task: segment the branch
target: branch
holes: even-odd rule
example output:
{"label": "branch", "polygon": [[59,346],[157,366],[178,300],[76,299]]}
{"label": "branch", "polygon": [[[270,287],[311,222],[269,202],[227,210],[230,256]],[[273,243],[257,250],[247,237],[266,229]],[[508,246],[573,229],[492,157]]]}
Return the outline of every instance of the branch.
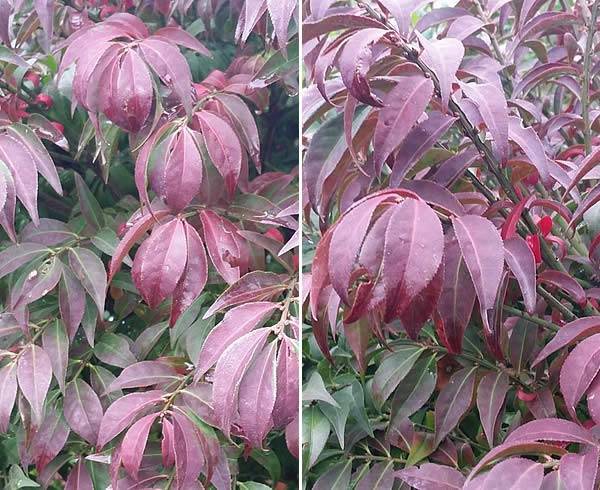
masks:
{"label": "branch", "polygon": [[593,3],[586,44],[586,48],[584,53],[583,80],[583,84],[581,93],[582,113],[584,128],[584,142],[586,155],[590,154],[591,150],[591,127],[589,110],[590,110],[589,90],[591,73],[591,64],[593,53],[593,40],[595,33],[597,19],[600,1],[596,0]]}

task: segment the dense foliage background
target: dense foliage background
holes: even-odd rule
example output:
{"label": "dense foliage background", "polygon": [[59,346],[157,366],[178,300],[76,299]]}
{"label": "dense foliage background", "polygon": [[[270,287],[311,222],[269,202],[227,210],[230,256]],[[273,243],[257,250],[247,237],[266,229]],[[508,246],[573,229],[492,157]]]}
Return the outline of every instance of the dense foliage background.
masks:
{"label": "dense foliage background", "polygon": [[0,1],[0,226],[0,488],[106,489],[297,488],[298,425],[297,266],[298,41],[295,2],[87,1]]}
{"label": "dense foliage background", "polygon": [[470,0],[448,3],[421,1],[343,1],[312,0],[303,4],[303,57],[307,87],[303,90],[305,281],[309,288],[303,334],[303,474],[308,488],[527,489],[597,489],[600,360],[598,183],[600,156],[599,119],[599,2],[559,0]]}

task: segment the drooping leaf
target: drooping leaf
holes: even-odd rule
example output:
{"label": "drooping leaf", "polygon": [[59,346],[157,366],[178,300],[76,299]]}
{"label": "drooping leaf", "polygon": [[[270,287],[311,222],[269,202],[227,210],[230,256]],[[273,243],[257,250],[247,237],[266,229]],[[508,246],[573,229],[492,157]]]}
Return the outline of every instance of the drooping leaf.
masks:
{"label": "drooping leaf", "polygon": [[56,320],[46,327],[42,335],[42,343],[44,351],[48,354],[52,366],[52,370],[62,392],[64,393],[65,389],[65,380],[68,363],[69,345],[69,338],[62,321]]}
{"label": "drooping leaf", "polygon": [[103,414],[102,406],[98,397],[94,390],[82,379],[75,379],[68,384],[66,388],[64,400],[64,416],[72,430],[92,445],[96,445],[101,421]]}
{"label": "drooping leaf", "polygon": [[403,77],[385,97],[383,101],[383,107],[380,111],[373,141],[375,150],[373,156],[376,173],[380,172],[387,158],[404,139],[429,103],[433,92],[433,84],[430,79],[420,76]]}
{"label": "drooping leaf", "polygon": [[497,421],[503,408],[506,395],[509,388],[509,379],[502,371],[488,373],[484,376],[479,383],[477,390],[477,406],[482,423],[483,428],[490,447],[494,445]]}
{"label": "drooping leaf", "polygon": [[233,341],[255,329],[262,326],[272,314],[277,306],[275,303],[267,302],[257,302],[253,303],[247,303],[233,308],[226,313],[222,321],[214,327],[208,335],[204,343],[198,359],[196,370],[196,379],[198,379],[212,367],[216,364],[218,360],[225,350],[230,346]]}
{"label": "drooping leaf", "polygon": [[149,386],[172,382],[178,380],[177,372],[170,366],[159,361],[142,361],[137,363],[127,366],[115,380],[109,386],[107,392],[129,388],[136,388]]}
{"label": "drooping leaf", "polygon": [[435,445],[437,446],[447,434],[453,430],[470,407],[474,393],[477,367],[468,367],[460,370],[453,374],[449,382],[441,391],[435,405]]}
{"label": "drooping leaf", "polygon": [[9,423],[11,414],[15,403],[17,392],[17,375],[16,370],[17,364],[13,362],[7,364],[0,369],[0,433],[6,433]]}
{"label": "drooping leaf", "polygon": [[38,424],[42,422],[44,411],[44,404],[51,380],[52,374],[52,365],[48,354],[39,346],[31,344],[24,349],[19,358],[17,366],[17,377],[20,390],[31,406],[35,424]]}
{"label": "drooping leaf", "polygon": [[72,469],[67,479],[65,486],[65,490],[94,490],[94,486],[90,474],[86,467],[84,458],[80,457],[78,462]]}
{"label": "drooping leaf", "polygon": [[505,261],[518,281],[523,297],[524,302],[527,312],[532,313],[534,312],[536,301],[536,269],[535,258],[531,249],[527,244],[524,239],[519,236],[513,236],[512,238],[504,240]]}
{"label": "drooping leaf", "polygon": [[552,270],[546,270],[538,274],[537,278],[539,282],[547,283],[562,289],[580,305],[585,305],[587,300],[583,287],[579,284],[575,278],[564,272]]}
{"label": "drooping leaf", "polygon": [[400,346],[388,356],[384,358],[374,375],[373,382],[373,398],[381,407],[398,385],[411,370],[423,351],[422,349],[414,346]]}
{"label": "drooping leaf", "polygon": [[98,309],[99,314],[103,316],[107,284],[107,278],[106,271],[102,262],[98,256],[89,249],[79,247],[77,248],[69,249],[69,263],[71,269],[93,300]]}
{"label": "drooping leaf", "polygon": [[466,478],[457,470],[453,468],[432,463],[426,463],[418,467],[406,468],[396,472],[396,476],[412,487],[421,490],[431,490],[435,489],[444,490],[451,490],[462,489]]}
{"label": "drooping leaf", "polygon": [[142,418],[132,425],[125,435],[121,444],[120,457],[125,468],[132,477],[137,479],[141,462],[147,442],[149,432],[152,425],[159,414],[153,413]]}
{"label": "drooping leaf", "polygon": [[530,127],[524,129],[519,118],[512,116],[509,119],[509,139],[516,143],[523,151],[537,170],[543,183],[548,187],[552,182],[552,178],[548,167],[547,158],[544,148],[537,134],[534,129]]}
{"label": "drooping leaf", "polygon": [[352,467],[351,460],[339,463],[333,466],[321,475],[319,479],[315,483],[313,487],[316,490],[325,490],[335,488],[349,488],[350,484],[351,472]]}
{"label": "drooping leaf", "polygon": [[104,446],[131,424],[131,423],[141,411],[149,407],[158,403],[162,398],[163,392],[159,390],[153,390],[139,393],[132,393],[124,396],[115,401],[105,412],[100,425],[97,445],[99,449]]}

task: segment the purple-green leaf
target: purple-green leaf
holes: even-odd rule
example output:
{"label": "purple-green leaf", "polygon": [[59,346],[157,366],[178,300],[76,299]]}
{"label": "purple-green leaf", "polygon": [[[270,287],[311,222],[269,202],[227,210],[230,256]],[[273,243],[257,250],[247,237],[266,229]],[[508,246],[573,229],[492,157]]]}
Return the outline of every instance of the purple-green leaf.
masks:
{"label": "purple-green leaf", "polygon": [[96,393],[86,382],[81,379],[75,379],[67,385],[64,400],[64,416],[72,430],[93,446],[95,446],[98,438],[99,429],[103,414],[102,406]]}
{"label": "purple-green leaf", "polygon": [[483,428],[490,447],[494,446],[494,437],[499,416],[503,408],[505,399],[509,386],[509,380],[507,375],[500,371],[496,372],[491,372],[485,375],[481,380],[477,389],[477,406],[482,423]]}
{"label": "purple-green leaf", "polygon": [[78,247],[69,249],[69,264],[73,272],[88,293],[94,301],[100,315],[104,315],[104,306],[107,287],[107,275],[104,265],[98,256],[89,249]]}
{"label": "purple-green leaf", "polygon": [[48,354],[39,346],[31,344],[22,351],[18,360],[17,369],[17,377],[20,389],[24,396],[30,404],[35,423],[39,425],[43,419],[45,398],[49,388],[52,376],[52,365]]}

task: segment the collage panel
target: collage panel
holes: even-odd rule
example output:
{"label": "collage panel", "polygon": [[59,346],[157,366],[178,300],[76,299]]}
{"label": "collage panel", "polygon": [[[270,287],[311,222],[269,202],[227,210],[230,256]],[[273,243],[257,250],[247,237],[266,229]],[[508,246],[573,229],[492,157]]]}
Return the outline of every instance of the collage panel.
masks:
{"label": "collage panel", "polygon": [[303,299],[302,374],[302,487],[309,489],[501,489],[598,488],[600,352],[599,214],[600,112],[599,2],[478,0],[453,1],[347,0],[311,0],[303,3],[302,62]]}
{"label": "collage panel", "polygon": [[296,2],[157,0],[0,0],[0,345],[0,489],[101,490],[297,490],[299,478],[299,188],[299,21]]}

